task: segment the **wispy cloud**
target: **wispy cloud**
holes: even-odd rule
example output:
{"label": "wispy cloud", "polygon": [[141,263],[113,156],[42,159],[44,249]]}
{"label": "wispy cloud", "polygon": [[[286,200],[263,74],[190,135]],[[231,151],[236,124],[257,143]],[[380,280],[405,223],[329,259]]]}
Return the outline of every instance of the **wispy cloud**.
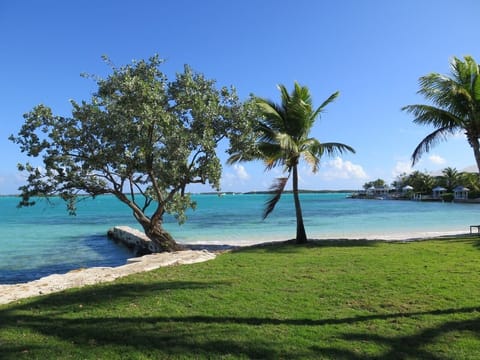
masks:
{"label": "wispy cloud", "polygon": [[411,166],[411,162],[409,161],[397,161],[395,166],[392,172],[393,177],[396,177],[403,174],[408,174],[412,172],[413,170]]}
{"label": "wispy cloud", "polygon": [[320,171],[320,177],[326,180],[345,179],[367,179],[368,176],[361,165],[355,164],[350,161],[346,161],[339,157],[328,161],[323,164]]}
{"label": "wispy cloud", "polygon": [[446,163],[446,160],[440,156],[435,154],[429,156],[429,159],[433,164],[438,165],[442,165]]}
{"label": "wispy cloud", "polygon": [[243,165],[239,164],[235,164],[231,167],[233,171],[227,171],[224,175],[224,181],[228,185],[234,185],[238,183],[243,183],[247,181],[251,178],[250,176]]}
{"label": "wispy cloud", "polygon": [[235,174],[235,175],[238,179],[243,180],[248,180],[250,179],[250,175],[247,172],[243,165],[237,164],[233,165],[233,167]]}

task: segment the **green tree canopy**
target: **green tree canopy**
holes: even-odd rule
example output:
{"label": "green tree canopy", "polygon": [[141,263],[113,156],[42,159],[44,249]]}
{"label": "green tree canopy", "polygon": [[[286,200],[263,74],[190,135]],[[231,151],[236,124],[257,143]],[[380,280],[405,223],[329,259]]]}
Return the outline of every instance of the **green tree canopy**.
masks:
{"label": "green tree canopy", "polygon": [[465,56],[463,61],[455,57],[451,61],[451,76],[432,73],[420,78],[420,88],[418,92],[434,105],[415,104],[406,106],[401,109],[415,116],[414,123],[422,125],[432,126],[435,130],[424,138],[415,149],[412,155],[412,163],[415,164],[425,152],[440,141],[444,140],[450,135],[463,131],[473,151],[478,170],[480,167],[480,145],[479,141],[480,135],[480,67],[471,56]]}
{"label": "green tree canopy", "polygon": [[461,185],[461,180],[460,173],[454,168],[448,167],[442,170],[442,175],[438,177],[438,182],[437,180],[438,185],[446,188],[448,192],[453,192],[453,190],[456,186]]}
{"label": "green tree canopy", "polygon": [[429,174],[418,171],[414,171],[405,178],[404,179],[404,186],[408,185],[412,187],[416,193],[427,194],[431,194],[432,190],[437,184],[434,177]]}
{"label": "green tree canopy", "polygon": [[72,117],[56,116],[49,107],[40,104],[24,115],[25,121],[17,136],[10,137],[29,157],[42,159],[42,165],[20,164],[19,169],[28,173],[27,183],[20,188],[22,197],[21,206],[34,205],[36,196],[60,195],[67,203],[69,211],[74,214],[77,196],[84,193],[93,196],[104,194],[113,194],[131,209],[135,218],[142,226],[147,236],[155,242],[160,250],[168,251],[177,249],[178,245],[162,226],[164,214],[173,213],[181,223],[185,220],[185,211],[196,206],[186,191],[187,185],[194,183],[208,184],[215,189],[220,189],[221,164],[216,152],[218,142],[230,135],[234,138],[241,137],[243,122],[249,115],[249,104],[240,102],[233,87],[217,89],[213,80],[206,79],[202,74],[194,72],[187,65],[171,83],[159,69],[163,61],[157,55],[147,61],[143,60],[119,68],[111,65],[112,73],[106,79],[96,78],[98,89],[90,101],[72,102]]}
{"label": "green tree canopy", "polygon": [[277,166],[282,166],[287,173],[286,177],[279,178],[272,187],[274,194],[271,199],[267,202],[264,214],[264,218],[268,216],[278,202],[291,174],[293,181],[293,194],[296,212],[297,226],[296,243],[303,243],[307,241],[298,191],[298,171],[297,167],[301,158],[311,165],[314,173],[318,171],[320,160],[323,155],[331,156],[345,152],[355,152],[350,146],[339,143],[322,143],[317,139],[309,137],[310,132],[316,120],[325,107],[335,99],[339,93],[334,93],[321,104],[318,108],[314,109],[312,99],[308,88],[295,83],[291,93],[282,85],[278,85],[281,93],[281,104],[261,98],[255,99],[262,117],[255,122],[253,133],[254,147],[244,147],[231,154],[230,163],[255,159],[263,160],[267,169],[271,169]]}
{"label": "green tree canopy", "polygon": [[379,178],[379,179],[365,183],[363,186],[364,189],[367,190],[372,187],[378,188],[383,187],[386,185],[386,182],[382,179]]}

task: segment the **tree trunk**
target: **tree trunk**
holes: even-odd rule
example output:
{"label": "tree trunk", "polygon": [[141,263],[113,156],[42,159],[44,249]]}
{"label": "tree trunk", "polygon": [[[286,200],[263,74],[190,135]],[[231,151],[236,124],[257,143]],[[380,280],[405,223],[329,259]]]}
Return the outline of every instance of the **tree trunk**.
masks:
{"label": "tree trunk", "polygon": [[297,244],[303,244],[307,242],[307,237],[304,226],[302,211],[299,197],[298,186],[298,174],[297,165],[293,165],[293,192],[295,207],[297,224],[296,241]]}
{"label": "tree trunk", "polygon": [[161,252],[169,252],[181,250],[184,250],[184,247],[177,243],[170,234],[166,231],[160,226],[153,226],[149,231],[145,231],[145,233],[159,248]]}
{"label": "tree trunk", "polygon": [[144,229],[145,233],[148,237],[154,243],[156,248],[158,252],[170,252],[182,250],[185,248],[177,243],[173,238],[168,232],[164,230],[160,223],[154,223],[151,221],[142,221],[141,224]]}
{"label": "tree trunk", "polygon": [[113,193],[117,198],[131,208],[133,212],[133,216],[142,227],[147,237],[155,244],[154,249],[137,249],[138,253],[145,254],[153,252],[169,252],[182,250],[185,248],[178,244],[168,232],[163,229],[162,224],[162,218],[163,212],[162,208],[157,208],[154,214],[151,218],[145,215],[144,211],[132,200],[125,196],[122,192],[118,191]]}
{"label": "tree trunk", "polygon": [[470,141],[470,144],[473,150],[477,166],[477,172],[480,173],[480,147],[479,140],[477,139],[472,140],[474,141]]}

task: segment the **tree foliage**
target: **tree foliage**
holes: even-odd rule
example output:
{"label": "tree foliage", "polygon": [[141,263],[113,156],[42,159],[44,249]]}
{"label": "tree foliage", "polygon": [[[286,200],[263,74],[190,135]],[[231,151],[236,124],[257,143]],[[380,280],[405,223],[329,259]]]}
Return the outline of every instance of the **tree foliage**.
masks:
{"label": "tree foliage", "polygon": [[271,189],[273,193],[272,197],[266,203],[264,218],[268,216],[274,209],[280,198],[290,177],[293,179],[293,193],[295,205],[297,222],[297,230],[296,239],[297,243],[303,243],[307,241],[298,191],[298,166],[300,159],[305,160],[312,168],[313,173],[318,171],[321,157],[325,155],[331,156],[347,152],[354,152],[354,149],[347,145],[339,143],[322,143],[317,139],[310,137],[310,132],[316,120],[327,105],[336,99],[339,93],[335,92],[324,101],[318,108],[314,108],[310,92],[308,88],[295,83],[291,93],[282,85],[278,86],[281,96],[281,104],[266,99],[256,98],[256,103],[262,116],[254,123],[254,131],[250,132],[254,145],[247,148],[245,146],[237,151],[232,152],[229,163],[258,159],[262,160],[268,170],[278,166],[282,166],[287,175],[276,180]]}
{"label": "tree foliage", "polygon": [[162,226],[164,213],[173,213],[181,224],[185,219],[185,210],[196,207],[186,190],[187,185],[195,183],[208,184],[216,190],[220,187],[221,163],[216,153],[218,143],[229,136],[235,141],[242,136],[244,119],[251,115],[252,109],[248,104],[240,102],[233,88],[216,88],[216,83],[193,71],[188,65],[171,82],[159,68],[164,61],[156,55],[147,60],[135,61],[131,64],[120,67],[111,66],[112,73],[104,79],[94,77],[99,88],[89,101],[72,102],[72,115],[68,117],[54,115],[51,108],[40,104],[24,116],[25,121],[18,134],[10,137],[29,157],[42,159],[41,167],[28,163],[19,165],[19,169],[28,174],[27,183],[20,188],[22,196],[21,206],[33,205],[37,196],[59,195],[67,202],[69,211],[75,214],[75,206],[79,193],[94,196],[105,194],[113,194],[131,209],[135,218],[143,227],[147,235],[158,244],[161,250],[172,250],[178,247],[175,242]]}
{"label": "tree foliage", "polygon": [[[467,187],[470,191],[469,196],[473,198],[478,198],[480,195],[480,179],[478,173],[466,172],[459,172],[456,168],[447,167],[442,170],[440,175],[434,176],[428,173],[419,171],[415,171],[409,174],[405,173],[398,176],[392,184],[392,190],[398,191],[402,191],[403,187],[410,186],[413,188],[412,192],[430,196],[434,187],[444,187],[446,192],[453,193],[455,187],[460,186]],[[381,179],[365,183],[363,187],[367,189],[376,182],[381,182],[386,183]]]}
{"label": "tree foliage", "polygon": [[373,181],[367,182],[363,185],[363,188],[366,190],[370,189],[372,187],[377,188],[384,187],[386,184],[384,180],[379,178],[379,179]]}
{"label": "tree foliage", "polygon": [[434,73],[421,77],[419,81],[420,87],[418,93],[422,95],[433,105],[423,104],[407,105],[401,109],[415,116],[414,123],[421,125],[433,126],[435,130],[424,138],[415,149],[412,155],[412,164],[417,163],[423,154],[428,151],[440,141],[445,140],[450,135],[463,131],[474,154],[479,171],[480,168],[480,67],[471,56],[465,56],[463,61],[454,56],[451,62],[451,72],[450,76]]}

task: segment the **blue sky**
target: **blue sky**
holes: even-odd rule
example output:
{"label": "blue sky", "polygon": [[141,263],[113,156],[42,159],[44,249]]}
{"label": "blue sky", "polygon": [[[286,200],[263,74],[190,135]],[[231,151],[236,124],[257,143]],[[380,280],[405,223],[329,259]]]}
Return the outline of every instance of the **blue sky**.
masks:
{"label": "blue sky", "polygon": [[[219,86],[234,84],[243,100],[250,94],[279,101],[276,85],[281,83],[292,89],[294,80],[310,88],[314,102],[317,106],[334,91],[340,91],[340,96],[317,121],[311,135],[324,142],[341,142],[356,148],[356,154],[331,159],[324,158],[319,172],[313,175],[306,166],[301,166],[300,187],[308,189],[359,189],[365,182],[381,178],[391,183],[400,172],[410,172],[410,155],[419,141],[433,129],[413,125],[411,116],[399,110],[404,105],[425,102],[417,93],[419,77],[431,72],[448,73],[451,56],[471,55],[480,62],[477,19],[480,12],[478,0],[410,0],[394,1],[372,0],[340,0],[336,1],[306,0],[285,1],[279,0],[172,0],[34,1],[1,0],[0,5],[0,194],[12,194],[25,180],[16,170],[17,163],[27,159],[7,137],[18,131],[23,121],[22,115],[41,102],[50,106],[56,114],[69,116],[71,107],[68,99],[87,100],[95,89],[94,81],[79,77],[84,72],[105,76],[110,69],[100,60],[103,54],[108,55],[115,64],[122,65],[157,53],[167,61],[162,70],[171,77],[186,64],[216,80]],[[422,158],[414,170],[435,172],[448,166],[461,170],[474,164],[473,155],[463,135],[459,134],[436,147]],[[246,163],[241,165],[224,167],[222,187],[226,191],[265,190],[281,170],[265,173],[261,163]],[[191,191],[205,190],[192,186]]]}

